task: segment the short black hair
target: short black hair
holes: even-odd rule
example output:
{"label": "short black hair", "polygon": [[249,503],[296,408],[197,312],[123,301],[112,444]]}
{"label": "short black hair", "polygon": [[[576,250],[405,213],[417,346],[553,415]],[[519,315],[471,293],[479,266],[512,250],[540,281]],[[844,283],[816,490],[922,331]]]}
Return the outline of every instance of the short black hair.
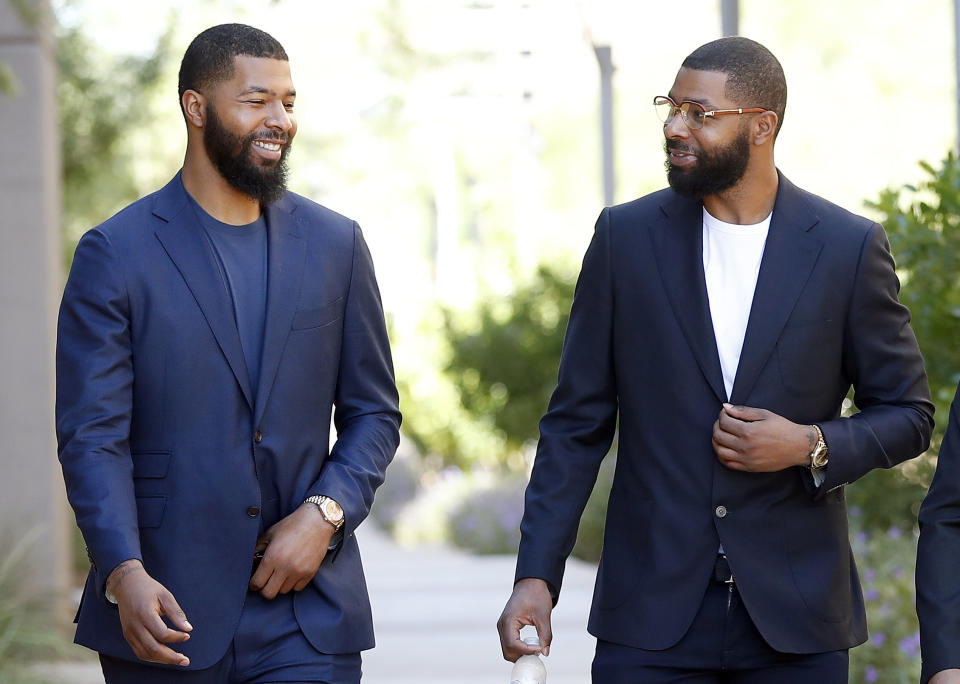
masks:
{"label": "short black hair", "polygon": [[787,95],[786,79],[781,64],[769,50],[758,42],[744,37],[735,36],[714,40],[698,48],[684,60],[682,67],[695,70],[723,72],[727,75],[725,95],[743,107],[762,107],[778,114],[777,135],[784,120]]}
{"label": "short black hair", "polygon": [[233,76],[234,58],[240,55],[289,61],[287,54],[281,44],[268,33],[248,25],[234,23],[218,25],[207,29],[194,38],[188,47],[182,60],[179,73],[178,92],[181,102],[186,89],[201,92]]}

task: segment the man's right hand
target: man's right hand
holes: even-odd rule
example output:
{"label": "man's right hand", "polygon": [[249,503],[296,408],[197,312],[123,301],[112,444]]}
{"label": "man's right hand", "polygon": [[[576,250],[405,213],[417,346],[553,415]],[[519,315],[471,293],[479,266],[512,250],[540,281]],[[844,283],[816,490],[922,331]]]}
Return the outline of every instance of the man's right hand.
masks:
{"label": "man's right hand", "polygon": [[960,684],[960,669],[955,669],[951,669],[943,670],[937,673],[929,680],[929,684]]}
{"label": "man's right hand", "polygon": [[[191,663],[186,656],[167,647],[163,643],[179,643],[189,639],[192,628],[184,613],[170,592],[161,584],[149,576],[139,560],[132,559],[119,564],[109,575],[106,583],[108,592],[116,598],[124,637],[139,659],[151,662],[187,666]],[[160,616],[166,616],[179,631],[169,628]]]}
{"label": "man's right hand", "polygon": [[[549,655],[550,644],[552,640],[552,633],[550,617],[553,605],[553,601],[547,584],[544,580],[537,578],[523,578],[516,583],[513,592],[500,617],[497,624],[504,659],[513,663],[522,655],[537,654]],[[540,647],[531,646],[523,642],[520,637],[520,629],[530,624],[536,628],[540,641]]]}

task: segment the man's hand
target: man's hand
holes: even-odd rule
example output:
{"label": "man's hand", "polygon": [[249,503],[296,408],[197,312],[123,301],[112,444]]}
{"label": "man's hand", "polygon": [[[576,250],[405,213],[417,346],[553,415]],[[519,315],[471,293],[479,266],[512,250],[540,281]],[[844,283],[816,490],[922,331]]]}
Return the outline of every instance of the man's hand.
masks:
{"label": "man's hand", "polygon": [[292,513],[269,528],[258,541],[256,550],[264,555],[249,583],[250,590],[258,592],[267,599],[273,599],[279,594],[302,590],[316,574],[326,554],[335,531],[334,527],[324,519],[317,506],[311,503],[304,503]]}
{"label": "man's hand", "polygon": [[[498,621],[497,625],[504,659],[513,662],[524,655],[541,653],[548,657],[552,638],[552,633],[550,617],[553,603],[547,584],[544,580],[536,578],[525,578],[518,581]],[[535,627],[540,639],[540,647],[531,646],[520,640],[520,629],[528,624]]]}
{"label": "man's hand", "polygon": [[[149,576],[139,560],[128,560],[117,566],[108,576],[106,584],[108,591],[116,598],[124,637],[138,658],[150,662],[188,666],[190,662],[186,656],[162,644],[184,642],[190,638],[189,632],[192,628],[184,613],[171,593],[161,584]],[[160,616],[166,616],[179,631],[169,628]]]}
{"label": "man's hand", "polygon": [[929,680],[929,684],[960,684],[960,669],[951,668],[938,672]]}
{"label": "man's hand", "polygon": [[712,441],[714,449],[721,463],[729,469],[752,472],[776,472],[792,466],[807,466],[809,461],[809,455],[817,441],[817,434],[813,426],[796,424],[768,410],[724,404],[713,428]]}

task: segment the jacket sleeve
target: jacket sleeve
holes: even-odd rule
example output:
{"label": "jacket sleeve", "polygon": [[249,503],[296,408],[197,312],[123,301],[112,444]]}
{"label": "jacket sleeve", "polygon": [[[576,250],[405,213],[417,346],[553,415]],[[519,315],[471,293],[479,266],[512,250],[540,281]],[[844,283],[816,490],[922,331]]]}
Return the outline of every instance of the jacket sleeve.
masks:
{"label": "jacket sleeve", "polygon": [[123,560],[141,558],[129,443],[133,377],[129,303],[119,261],[112,244],[104,233],[95,229],[86,234],[78,245],[65,289],[59,314],[56,359],[56,424],[59,454],[69,500],[86,543],[98,585],[102,591],[108,574]]}
{"label": "jacket sleeve", "polygon": [[350,537],[369,512],[376,488],[383,482],[386,470],[398,446],[401,417],[385,320],[371,256],[358,226],[354,223],[354,244],[352,269],[346,304],[335,401],[334,421],[338,437],[317,481],[308,490],[307,496],[326,495],[338,502],[344,510],[344,538]]}
{"label": "jacket sleeve", "polygon": [[956,571],[960,563],[960,387],[951,407],[946,434],[941,446],[935,476],[919,512],[920,532],[916,571],[917,611],[919,616],[922,660],[922,682],[926,682],[935,673],[947,668],[960,668],[960,574]]}
{"label": "jacket sleeve", "polygon": [[547,412],[540,423],[540,438],[530,481],[526,491],[516,578],[536,577],[547,581],[556,599],[561,587],[565,562],[575,543],[579,520],[596,480],[601,461],[607,453],[614,437],[618,405],[613,356],[613,324],[614,296],[612,284],[609,209],[604,209],[598,220],[593,238],[585,256],[576,288],[560,363],[558,383]]}
{"label": "jacket sleeve", "polygon": [[818,490],[819,497],[836,486],[853,482],[874,468],[888,468],[918,455],[928,448],[933,426],[933,408],[923,361],[910,322],[909,310],[898,301],[899,284],[885,233],[879,225],[873,224],[862,245],[845,329],[844,371],[855,389],[854,402],[861,412],[850,417],[834,419],[820,424],[831,458],[822,484]]}

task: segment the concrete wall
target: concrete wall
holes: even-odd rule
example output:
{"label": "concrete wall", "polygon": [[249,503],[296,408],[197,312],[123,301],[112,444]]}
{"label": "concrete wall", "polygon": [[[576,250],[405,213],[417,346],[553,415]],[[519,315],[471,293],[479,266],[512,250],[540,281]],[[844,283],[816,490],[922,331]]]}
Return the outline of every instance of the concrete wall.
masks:
{"label": "concrete wall", "polygon": [[[38,22],[25,21],[7,0],[0,0],[0,60],[13,70],[18,82],[14,95],[0,95],[0,129],[2,135],[0,171],[0,411],[0,544],[9,545],[29,534],[38,534],[29,549],[27,580],[51,596],[64,596],[68,581],[70,524],[56,451],[53,423],[54,393],[54,355],[56,314],[63,283],[63,258],[60,235],[60,166],[56,95],[56,63],[48,16],[42,12]],[[48,12],[46,0],[34,0],[30,5]]]}

